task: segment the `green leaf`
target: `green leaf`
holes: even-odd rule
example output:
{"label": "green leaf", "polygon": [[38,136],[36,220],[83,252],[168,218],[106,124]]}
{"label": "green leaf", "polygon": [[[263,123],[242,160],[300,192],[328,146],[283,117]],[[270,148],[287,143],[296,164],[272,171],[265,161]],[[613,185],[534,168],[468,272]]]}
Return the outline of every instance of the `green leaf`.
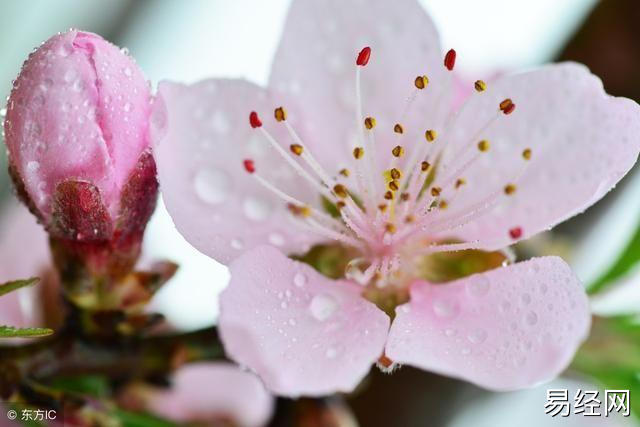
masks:
{"label": "green leaf", "polygon": [[640,260],[640,226],[639,226],[628,244],[622,252],[616,262],[598,279],[587,288],[588,294],[594,294],[601,291],[618,279],[630,271]]}
{"label": "green leaf", "polygon": [[49,335],[53,334],[54,331],[48,328],[17,328],[9,326],[0,326],[0,338],[30,337],[40,337]]}
{"label": "green leaf", "polygon": [[68,376],[55,378],[48,383],[50,387],[68,392],[76,393],[101,398],[105,398],[109,396],[111,392],[111,387],[109,383],[109,379],[105,376],[101,375],[81,375],[77,376]]}
{"label": "green leaf", "polygon": [[175,427],[176,424],[149,414],[132,412],[126,411],[121,409],[117,409],[112,413],[121,423],[123,427]]}
{"label": "green leaf", "polygon": [[[588,339],[579,350],[572,364],[573,369],[589,376],[600,382],[608,389],[615,389],[630,390],[630,396],[640,395],[640,325],[637,318],[632,316],[622,316],[624,317],[606,318],[594,317],[591,333]],[[636,416],[640,415],[640,399],[630,398],[631,409]]]}
{"label": "green leaf", "polygon": [[31,286],[35,284],[39,281],[39,278],[32,278],[7,282],[3,284],[0,284],[0,296],[4,295],[27,286]]}

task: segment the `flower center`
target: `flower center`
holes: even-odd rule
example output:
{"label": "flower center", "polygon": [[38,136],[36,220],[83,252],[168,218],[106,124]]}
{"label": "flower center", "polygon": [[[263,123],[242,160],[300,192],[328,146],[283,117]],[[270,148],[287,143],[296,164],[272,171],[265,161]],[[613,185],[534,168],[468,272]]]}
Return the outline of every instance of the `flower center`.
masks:
{"label": "flower center", "polygon": [[[265,138],[295,172],[314,188],[335,212],[335,217],[291,196],[278,188],[262,176],[252,159],[244,159],[244,168],[266,189],[282,199],[297,222],[305,228],[324,237],[356,249],[360,256],[351,260],[346,270],[346,276],[362,284],[376,283],[380,288],[406,273],[410,276],[416,258],[433,253],[478,248],[478,242],[442,243],[427,237],[456,229],[486,213],[504,196],[512,196],[516,191],[516,182],[522,174],[532,153],[529,147],[522,152],[523,166],[512,182],[488,195],[479,202],[449,215],[443,214],[466,187],[465,172],[490,150],[490,142],[481,135],[501,117],[509,116],[515,109],[515,103],[508,98],[500,103],[494,116],[475,133],[470,143],[465,145],[454,155],[452,164],[445,167],[438,167],[446,145],[442,143],[436,145],[436,140],[446,139],[446,128],[441,139],[435,129],[425,129],[423,142],[411,144],[409,154],[401,142],[405,130],[402,121],[416,96],[428,87],[430,81],[426,75],[417,76],[414,81],[414,93],[408,100],[399,122],[392,128],[399,142],[392,148],[388,165],[381,171],[378,166],[375,138],[376,118],[362,115],[361,70],[368,64],[372,50],[366,46],[358,55],[356,61],[356,109],[359,143],[352,151],[355,180],[355,189],[348,186],[346,180],[353,172],[348,169],[340,169],[335,175],[327,172],[316,159],[287,119],[287,112],[283,106],[274,110],[275,121],[285,127],[293,142],[287,150],[264,128],[261,119],[255,111],[249,113],[249,125]],[[445,56],[444,67],[451,72],[455,65],[456,53],[452,48]],[[518,239],[522,234],[522,229],[517,227],[507,231],[512,239]],[[487,84],[478,79],[475,83],[476,92],[484,92]],[[450,77],[442,91],[448,90]]]}

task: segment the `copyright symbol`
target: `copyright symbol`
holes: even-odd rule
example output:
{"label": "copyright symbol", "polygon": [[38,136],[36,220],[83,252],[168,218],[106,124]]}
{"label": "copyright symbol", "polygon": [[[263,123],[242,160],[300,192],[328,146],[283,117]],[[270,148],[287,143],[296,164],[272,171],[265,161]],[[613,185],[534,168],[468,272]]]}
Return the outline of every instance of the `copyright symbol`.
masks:
{"label": "copyright symbol", "polygon": [[7,413],[7,418],[10,420],[15,420],[17,417],[17,412],[14,410],[9,410]]}

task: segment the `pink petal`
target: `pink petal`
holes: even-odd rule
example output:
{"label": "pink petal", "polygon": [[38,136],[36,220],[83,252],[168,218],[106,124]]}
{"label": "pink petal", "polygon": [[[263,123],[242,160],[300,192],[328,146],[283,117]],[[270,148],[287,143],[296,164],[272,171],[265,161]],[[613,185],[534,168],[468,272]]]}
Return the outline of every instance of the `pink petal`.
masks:
{"label": "pink petal", "polygon": [[[51,265],[47,236],[42,227],[36,223],[35,217],[29,213],[27,209],[12,200],[2,211],[0,225],[0,283],[38,276]],[[41,319],[40,310],[36,303],[38,293],[36,288],[31,287],[13,292],[4,296],[0,297],[0,325],[9,325],[21,327],[36,326]]]}
{"label": "pink petal", "polygon": [[268,243],[279,247],[286,253],[303,251],[315,238],[307,235],[294,225],[286,208],[286,203],[261,186],[242,166],[245,159],[253,159],[257,173],[283,191],[306,202],[315,203],[320,199],[273,150],[258,129],[252,129],[249,123],[249,113],[254,110],[258,112],[264,124],[286,149],[291,144],[283,124],[275,123],[272,110],[283,103],[283,98],[272,94],[248,82],[239,80],[208,80],[189,86],[167,82],[160,84],[152,118],[152,136],[155,146],[155,155],[165,204],[178,229],[189,242],[201,251],[223,263],[229,262],[244,251],[259,245]]}
{"label": "pink petal", "polygon": [[498,390],[509,390],[527,387],[552,379],[567,367],[579,345],[587,336],[590,325],[590,316],[586,294],[577,278],[559,257],[543,257],[501,268],[442,285],[432,285],[426,282],[416,282],[411,289],[411,301],[396,310],[397,315],[392,325],[386,347],[386,354],[394,361],[466,380],[486,388]]}
{"label": "pink petal", "polygon": [[256,376],[230,364],[217,362],[203,362],[183,366],[173,375],[171,389],[167,391],[158,391],[153,393],[148,403],[150,410],[159,415],[177,422],[202,421],[221,419],[233,420],[234,424],[250,427],[265,425],[273,411],[273,397],[269,394]]}
{"label": "pink petal", "polygon": [[[483,216],[445,234],[457,236],[469,241],[479,240],[486,249],[497,249],[519,239],[531,236],[583,211],[602,197],[623,177],[636,161],[640,147],[640,107],[629,99],[611,97],[604,92],[601,81],[580,64],[565,63],[547,66],[535,71],[501,78],[490,84],[485,92],[474,94],[442,139],[446,140],[447,150],[444,164],[449,166],[448,170],[442,168],[440,179],[453,174],[464,160],[459,160],[457,166],[450,163],[460,158],[461,147],[469,146],[468,158],[478,152],[475,146],[481,138],[489,140],[491,147],[487,153],[481,153],[479,161],[460,174],[467,182],[444,216],[465,211],[491,193],[498,194],[498,205]],[[497,105],[506,98],[511,98],[516,105],[515,111],[507,116],[499,112]],[[517,184],[517,192],[510,196],[503,195],[503,187],[509,183]],[[527,163],[521,156],[525,148],[532,149],[532,159]],[[486,131],[477,133],[491,118],[498,118]],[[512,240],[509,230],[521,229]],[[518,178],[526,162],[528,169]]]}
{"label": "pink petal", "polygon": [[263,246],[242,255],[231,264],[231,280],[229,286],[220,296],[221,310],[219,326],[226,351],[234,360],[256,372],[273,392],[284,396],[322,395],[338,391],[347,392],[353,390],[382,353],[390,319],[374,305],[360,296],[361,288],[346,280],[330,281],[305,264],[289,260],[273,247]]}
{"label": "pink petal", "polygon": [[[333,0],[329,1],[294,1],[290,9],[282,39],[273,64],[270,86],[289,93],[301,101],[302,111],[290,111],[290,115],[305,113],[311,128],[312,139],[306,142],[325,166],[334,166],[337,160],[352,162],[351,149],[356,145],[363,145],[358,139],[359,130],[362,126],[361,118],[356,121],[356,97],[355,88],[356,58],[361,49],[367,46],[371,47],[371,56],[367,65],[361,69],[363,115],[376,117],[377,123],[375,130],[376,144],[379,148],[378,159],[382,162],[390,158],[390,148],[399,143],[410,144],[424,141],[424,131],[429,128],[439,129],[448,113],[450,84],[444,65],[438,35],[432,22],[420,5],[414,0],[392,1],[379,0],[362,2]],[[426,89],[418,92],[414,85],[415,77],[427,75],[430,82]],[[406,130],[400,139],[393,131],[394,124],[400,121]],[[417,92],[417,96],[406,115],[402,113],[407,105],[407,99]]]}

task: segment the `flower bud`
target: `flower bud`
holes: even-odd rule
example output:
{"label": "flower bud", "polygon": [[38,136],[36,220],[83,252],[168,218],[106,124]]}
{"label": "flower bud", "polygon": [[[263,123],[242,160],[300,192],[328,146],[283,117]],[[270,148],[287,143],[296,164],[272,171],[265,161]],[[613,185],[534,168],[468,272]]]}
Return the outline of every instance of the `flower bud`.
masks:
{"label": "flower bud", "polygon": [[[148,84],[135,62],[123,51],[95,34],[72,30],[52,37],[29,55],[16,79],[8,101],[6,119],[4,125],[11,174],[20,196],[53,236],[73,240],[108,240],[132,225],[124,222],[135,213],[134,221],[146,223],[148,218],[138,217],[141,212],[150,213],[156,197],[155,164],[149,152],[148,126],[151,96]],[[146,188],[132,188],[134,176],[147,175]],[[131,192],[142,198],[131,198]]]}

